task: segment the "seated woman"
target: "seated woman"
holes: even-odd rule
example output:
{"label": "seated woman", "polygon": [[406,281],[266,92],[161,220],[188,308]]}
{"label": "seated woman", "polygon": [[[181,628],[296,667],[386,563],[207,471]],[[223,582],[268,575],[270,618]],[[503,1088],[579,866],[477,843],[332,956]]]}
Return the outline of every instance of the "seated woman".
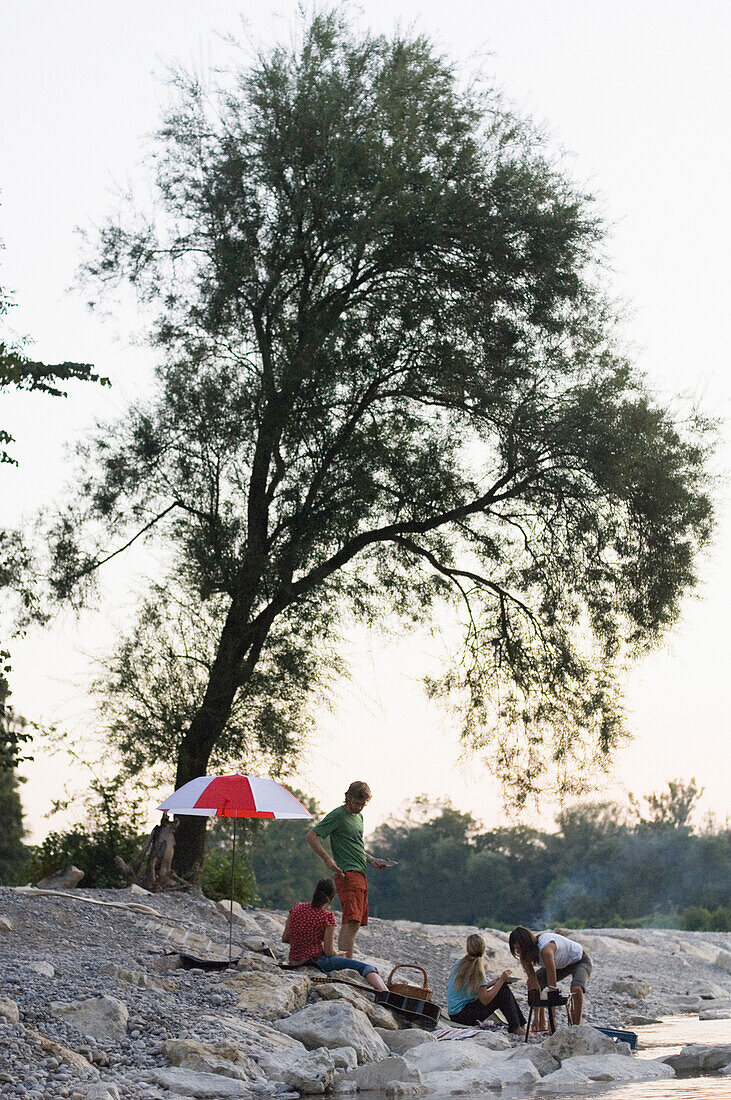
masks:
{"label": "seated woman", "polygon": [[578,942],[551,931],[535,933],[523,926],[518,926],[509,935],[509,948],[512,955],[519,960],[526,974],[528,990],[556,990],[558,980],[571,976],[571,1000],[568,1007],[572,1024],[581,1023],[586,982],[591,973],[592,965],[590,958]]}
{"label": "seated woman", "polygon": [[511,1034],[524,1035],[525,1018],[510,989],[506,982],[512,971],[505,970],[496,981],[490,982],[486,977],[484,957],[485,943],[481,935],[473,934],[467,937],[466,946],[467,954],[452,967],[447,981],[447,1005],[450,1019],[455,1022],[473,1025],[485,1019],[498,1009],[504,1014]]}
{"label": "seated woman", "polygon": [[384,992],[387,988],[375,967],[362,961],[336,955],[334,944],[336,917],[329,909],[336,892],[332,879],[322,879],[317,883],[311,902],[297,903],[289,912],[281,940],[290,945],[289,958],[290,965],[314,965],[325,973],[346,969],[354,970],[361,974],[374,989]]}

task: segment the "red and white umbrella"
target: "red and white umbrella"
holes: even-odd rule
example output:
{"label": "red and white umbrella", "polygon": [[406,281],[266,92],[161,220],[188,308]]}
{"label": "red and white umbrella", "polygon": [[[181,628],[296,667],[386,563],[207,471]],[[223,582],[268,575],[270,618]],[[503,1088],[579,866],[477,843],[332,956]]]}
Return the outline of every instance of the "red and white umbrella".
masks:
{"label": "red and white umbrella", "polygon": [[304,806],[283,786],[271,778],[234,774],[219,776],[201,776],[190,781],[178,789],[158,807],[159,811],[183,815],[267,819],[306,819],[312,816]]}
{"label": "red and white umbrella", "polygon": [[270,819],[308,819],[313,815],[283,786],[271,778],[250,776],[235,773],[230,775],[197,777],[176,790],[157,808],[161,812],[188,816],[233,817],[233,841],[231,871],[231,897],[229,917],[229,965],[232,955],[233,900],[236,840],[236,822],[238,818]]}

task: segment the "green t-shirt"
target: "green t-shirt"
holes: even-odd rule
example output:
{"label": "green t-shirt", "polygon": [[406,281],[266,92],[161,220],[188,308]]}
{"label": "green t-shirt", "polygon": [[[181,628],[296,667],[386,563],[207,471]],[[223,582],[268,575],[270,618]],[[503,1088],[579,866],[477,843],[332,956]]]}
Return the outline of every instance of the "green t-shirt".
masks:
{"label": "green t-shirt", "polygon": [[357,871],[365,874],[367,865],[363,837],[363,819],[361,814],[351,814],[344,804],[329,812],[325,817],[313,830],[321,839],[330,838],[333,859],[343,871]]}

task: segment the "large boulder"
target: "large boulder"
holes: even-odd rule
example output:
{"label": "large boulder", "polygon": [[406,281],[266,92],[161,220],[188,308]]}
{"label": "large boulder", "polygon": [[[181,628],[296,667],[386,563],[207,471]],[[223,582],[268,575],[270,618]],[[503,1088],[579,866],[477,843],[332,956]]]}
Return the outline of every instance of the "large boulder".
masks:
{"label": "large boulder", "polygon": [[58,871],[42,879],[35,884],[38,889],[53,890],[66,890],[74,888],[79,884],[84,877],[84,871],[72,865],[64,869]]}
{"label": "large boulder", "polygon": [[724,1044],[690,1044],[684,1047],[678,1054],[669,1056],[662,1059],[668,1065],[678,1074],[714,1072],[723,1068],[731,1061],[731,1043]]}
{"label": "large boulder", "polygon": [[233,972],[223,980],[223,984],[232,990],[236,995],[241,1009],[263,1020],[274,1021],[290,1014],[305,1004],[312,980],[305,974],[300,972],[284,973],[274,966],[274,969],[241,971]]}
{"label": "large boulder", "polygon": [[588,1024],[581,1024],[570,1027],[566,1026],[557,1028],[556,1032],[543,1042],[542,1049],[560,1062],[575,1056],[595,1054],[610,1054],[615,1053],[615,1046],[613,1040]]}
{"label": "large boulder", "polygon": [[393,1054],[403,1054],[415,1047],[427,1042],[436,1042],[435,1037],[430,1033],[418,1028],[413,1028],[394,1031],[377,1028],[376,1029]]}
{"label": "large boulder", "polygon": [[188,1039],[170,1039],[163,1044],[162,1053],[173,1066],[180,1066],[198,1072],[219,1074],[240,1080],[251,1081],[263,1076],[256,1062],[242,1052],[235,1044],[223,1042],[207,1044]]}
{"label": "large boulder", "polygon": [[158,1068],[144,1075],[146,1080],[168,1090],[176,1096],[192,1097],[196,1100],[250,1100],[252,1094],[249,1085],[245,1082],[216,1074],[198,1072],[182,1067]]}
{"label": "large boulder", "polygon": [[356,1084],[359,1091],[378,1091],[393,1095],[415,1095],[424,1092],[424,1079],[418,1069],[410,1065],[403,1057],[391,1056],[379,1062],[362,1065],[347,1075],[347,1080]]}
{"label": "large boulder", "polygon": [[390,1051],[365,1014],[344,1001],[320,1001],[304,1008],[278,1023],[278,1029],[301,1042],[309,1049],[324,1046],[330,1048],[350,1046],[355,1049],[359,1064],[378,1061],[389,1056]]}
{"label": "large boulder", "polygon": [[526,1089],[541,1081],[540,1073],[528,1059],[510,1060],[501,1054],[493,1054],[489,1060],[477,1065],[467,1066],[460,1070],[443,1071],[424,1074],[424,1081],[428,1092],[437,1096],[460,1095],[480,1095],[489,1090],[500,1090],[508,1087]]}
{"label": "large boulder", "polygon": [[64,1062],[82,1076],[91,1077],[99,1077],[99,1072],[86,1057],[79,1053],[70,1049],[40,1033],[26,1027],[25,1036],[39,1046],[44,1052],[60,1061]]}
{"label": "large boulder", "polygon": [[387,1030],[398,1031],[398,1025],[392,1013],[381,1005],[376,1004],[367,996],[347,986],[336,984],[315,983],[312,988],[322,999],[331,1000],[346,1000],[356,1008],[365,1013],[375,1027]]}
{"label": "large boulder", "polygon": [[409,1064],[419,1069],[424,1074],[450,1072],[483,1065],[494,1060],[496,1056],[495,1052],[469,1039],[458,1041],[449,1041],[420,1044],[405,1052],[404,1056]]}
{"label": "large boulder", "polygon": [[718,952],[715,961],[715,965],[728,973],[731,973],[731,952],[724,950]]}
{"label": "large boulder", "polygon": [[325,1047],[300,1053],[295,1051],[281,1052],[277,1055],[263,1054],[259,1059],[259,1066],[268,1079],[284,1083],[297,1092],[308,1095],[321,1094],[330,1090],[337,1068],[335,1059],[330,1050]]}
{"label": "large boulder", "polygon": [[731,1019],[731,999],[723,1000],[709,1001],[702,1003],[699,1009],[699,1020],[708,1020]]}
{"label": "large boulder", "polygon": [[649,996],[652,991],[652,987],[650,983],[634,977],[629,976],[617,979],[611,983],[609,987],[611,991],[626,994],[634,999],[642,1000]]}
{"label": "large boulder", "polygon": [[568,1065],[562,1066],[559,1070],[541,1079],[537,1084],[534,1091],[539,1094],[545,1092],[561,1097],[569,1095],[585,1095],[591,1091],[591,1085],[588,1077],[576,1069]]}
{"label": "large boulder", "polygon": [[560,1063],[541,1047],[521,1043],[516,1046],[511,1046],[510,1050],[505,1053],[504,1059],[508,1061],[521,1060],[529,1060],[535,1067],[542,1077],[558,1071]]}
{"label": "large boulder", "polygon": [[693,995],[703,1000],[727,999],[731,994],[731,989],[712,982],[699,980],[691,984],[686,991],[688,995]]}
{"label": "large boulder", "polygon": [[53,1014],[62,1018],[69,1024],[76,1028],[82,1035],[89,1035],[96,1039],[121,1039],[127,1034],[128,1011],[126,1005],[117,998],[105,994],[98,997],[81,999],[71,1002],[52,1002],[50,1007]]}
{"label": "large boulder", "polygon": [[591,1081],[640,1081],[673,1077],[675,1072],[667,1065],[661,1061],[628,1058],[618,1054],[609,1054],[605,1055],[590,1055],[578,1056],[567,1059],[562,1063],[562,1068],[570,1068],[585,1076]]}
{"label": "large boulder", "polygon": [[242,928],[249,935],[256,936],[261,942],[261,930],[259,924],[247,913],[242,908],[239,902],[223,899],[216,902],[216,910],[228,920],[232,918],[233,922],[238,928]]}

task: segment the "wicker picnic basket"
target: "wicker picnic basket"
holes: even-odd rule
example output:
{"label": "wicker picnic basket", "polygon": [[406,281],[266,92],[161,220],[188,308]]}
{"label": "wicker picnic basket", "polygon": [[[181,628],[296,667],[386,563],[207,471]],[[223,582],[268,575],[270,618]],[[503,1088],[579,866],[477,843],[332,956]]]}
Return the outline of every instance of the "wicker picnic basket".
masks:
{"label": "wicker picnic basket", "polygon": [[[416,998],[427,1001],[431,1000],[432,991],[427,984],[428,979],[426,970],[422,967],[416,964],[397,964],[392,970],[387,980],[386,984],[389,991],[408,998]],[[403,982],[394,982],[393,979],[396,972],[401,969],[411,969],[420,971],[423,977],[423,985],[420,986]]]}

